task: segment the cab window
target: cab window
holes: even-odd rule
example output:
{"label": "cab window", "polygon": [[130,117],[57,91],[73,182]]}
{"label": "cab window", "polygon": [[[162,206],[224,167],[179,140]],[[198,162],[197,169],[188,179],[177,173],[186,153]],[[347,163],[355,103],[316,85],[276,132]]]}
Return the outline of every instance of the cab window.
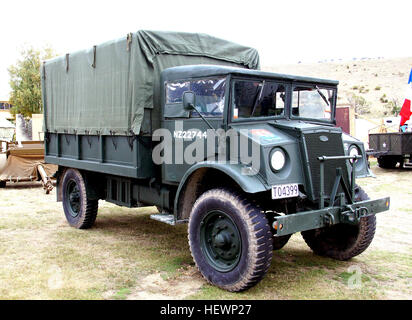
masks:
{"label": "cab window", "polygon": [[240,119],[262,117],[273,117],[284,116],[286,101],[286,88],[285,84],[272,81],[258,80],[255,81],[251,80],[235,80],[233,84],[233,98],[232,114],[234,119]]}
{"label": "cab window", "polygon": [[223,117],[223,115],[225,100],[226,78],[209,78],[205,79],[199,79],[187,81],[180,81],[168,83],[166,85],[166,102],[165,115],[170,114],[171,110],[182,109],[181,106],[176,106],[176,104],[182,104],[182,96],[185,91],[193,91],[196,96],[196,100],[195,111],[190,112],[190,117],[199,117],[199,113],[206,117]]}
{"label": "cab window", "polygon": [[332,109],[334,102],[336,90],[330,88],[326,88],[316,85],[312,85],[310,86],[295,86],[293,90],[292,99],[292,117],[297,117],[301,118],[319,120],[323,120],[330,121],[332,118]]}
{"label": "cab window", "polygon": [[182,97],[184,92],[190,90],[190,82],[188,81],[177,81],[179,82],[167,83],[166,88],[166,104],[182,103]]}

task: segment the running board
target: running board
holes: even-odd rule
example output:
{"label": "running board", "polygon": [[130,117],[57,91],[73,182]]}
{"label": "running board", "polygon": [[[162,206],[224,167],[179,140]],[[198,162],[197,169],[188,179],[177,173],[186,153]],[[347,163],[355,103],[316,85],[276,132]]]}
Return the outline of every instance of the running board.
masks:
{"label": "running board", "polygon": [[151,217],[150,218],[154,220],[162,222],[173,226],[176,225],[175,219],[173,214],[153,214],[149,216]]}

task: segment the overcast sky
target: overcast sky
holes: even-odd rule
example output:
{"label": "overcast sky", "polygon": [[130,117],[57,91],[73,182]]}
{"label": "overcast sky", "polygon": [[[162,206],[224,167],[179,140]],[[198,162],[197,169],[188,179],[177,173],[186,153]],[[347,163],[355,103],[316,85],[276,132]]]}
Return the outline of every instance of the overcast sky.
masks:
{"label": "overcast sky", "polygon": [[329,59],[343,59],[348,60],[354,57],[412,57],[412,5],[410,0],[355,0],[328,1],[318,0],[296,1],[292,0],[276,1],[251,0],[247,1],[204,0],[132,1],[116,0],[104,1],[73,0],[59,1],[37,0],[33,1],[4,0],[0,1],[0,38],[1,42],[0,59],[0,100],[7,98],[10,90],[8,85],[9,79],[7,68],[18,60],[20,49],[26,44],[39,48],[48,44],[59,54],[87,48],[105,41],[124,36],[128,33],[142,29],[192,32],[201,32],[245,45],[251,46],[259,50],[261,58],[261,65],[265,66],[302,61],[306,63]]}

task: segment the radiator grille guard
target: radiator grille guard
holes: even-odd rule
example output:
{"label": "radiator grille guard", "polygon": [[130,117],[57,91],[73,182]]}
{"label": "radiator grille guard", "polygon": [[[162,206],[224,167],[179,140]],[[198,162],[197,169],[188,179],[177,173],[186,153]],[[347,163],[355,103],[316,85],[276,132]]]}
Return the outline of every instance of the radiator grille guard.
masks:
{"label": "radiator grille guard", "polygon": [[[345,156],[341,133],[331,132],[319,132],[317,133],[302,133],[302,147],[307,149],[303,153],[304,161],[310,166],[306,169],[308,189],[312,190],[312,200],[319,200],[320,196],[320,187],[321,183],[320,178],[320,162],[318,158],[322,156]],[[347,159],[338,159],[334,160],[326,161],[324,165],[324,193],[327,199],[330,195],[336,178],[336,168],[342,168],[342,176],[345,182],[348,186],[350,185],[349,180],[348,168],[346,163]],[[342,188],[340,185],[337,193],[343,192]]]}

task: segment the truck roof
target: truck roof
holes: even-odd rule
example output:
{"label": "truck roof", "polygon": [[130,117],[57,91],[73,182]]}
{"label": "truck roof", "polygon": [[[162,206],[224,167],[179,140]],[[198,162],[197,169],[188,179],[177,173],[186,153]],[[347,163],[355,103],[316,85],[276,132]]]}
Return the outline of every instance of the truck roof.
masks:
{"label": "truck roof", "polygon": [[255,77],[268,78],[280,80],[314,83],[337,86],[340,81],[327,79],[309,77],[275,73],[249,69],[215,65],[186,65],[166,69],[162,73],[164,81],[172,81],[182,79],[204,77],[215,76],[236,75],[248,77]]}

